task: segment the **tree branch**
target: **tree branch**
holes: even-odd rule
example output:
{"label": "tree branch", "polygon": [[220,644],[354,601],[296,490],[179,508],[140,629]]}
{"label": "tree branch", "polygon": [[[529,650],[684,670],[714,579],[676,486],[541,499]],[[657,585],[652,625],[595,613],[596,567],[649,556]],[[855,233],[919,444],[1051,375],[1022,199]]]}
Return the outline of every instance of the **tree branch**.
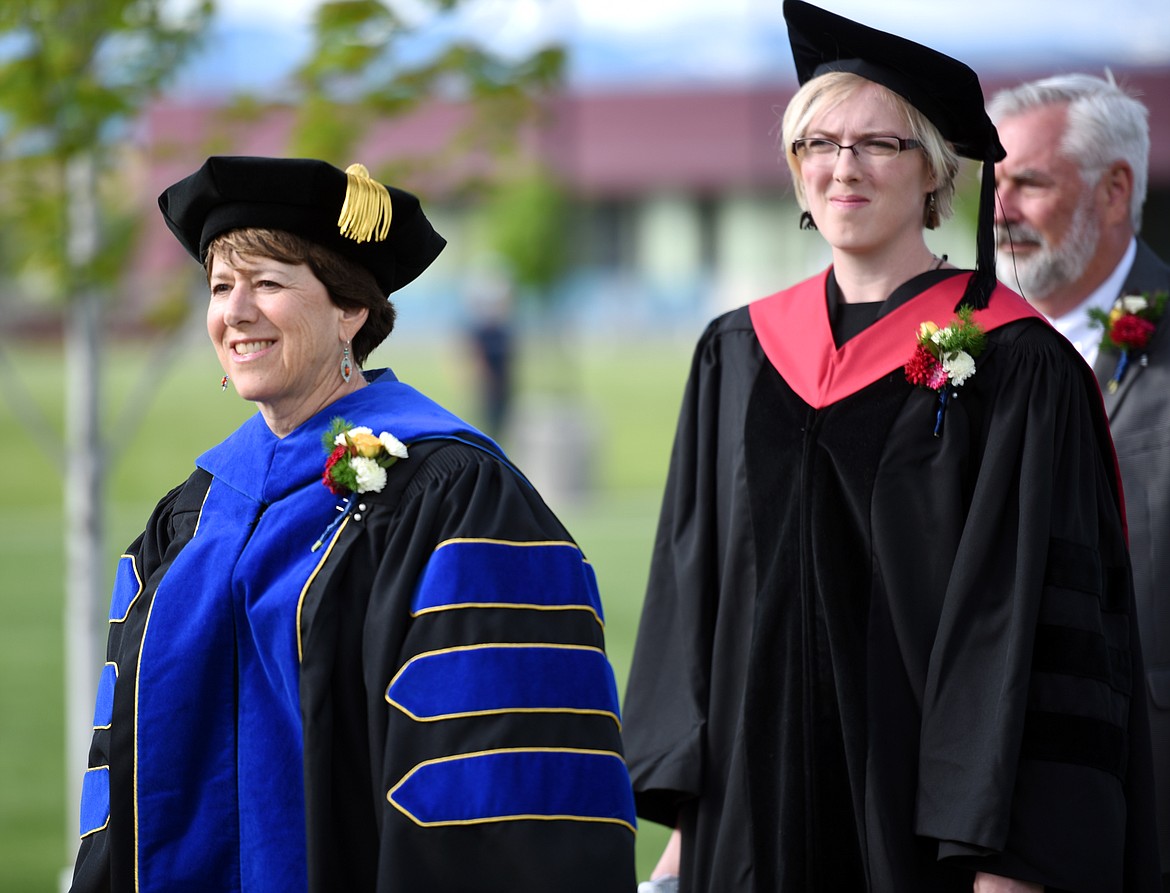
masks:
{"label": "tree branch", "polygon": [[175,364],[183,345],[190,333],[188,325],[182,325],[156,344],[146,365],[150,373],[139,376],[133,389],[120,409],[113,430],[114,436],[106,436],[108,456],[112,468],[143,424],[150,408],[160,389],[160,385],[167,373]]}
{"label": "tree branch", "polygon": [[2,340],[0,340],[0,391],[11,406],[16,417],[28,429],[33,440],[42,446],[58,468],[63,467],[66,456],[63,433],[54,426],[48,416],[32,397],[31,392],[24,383]]}

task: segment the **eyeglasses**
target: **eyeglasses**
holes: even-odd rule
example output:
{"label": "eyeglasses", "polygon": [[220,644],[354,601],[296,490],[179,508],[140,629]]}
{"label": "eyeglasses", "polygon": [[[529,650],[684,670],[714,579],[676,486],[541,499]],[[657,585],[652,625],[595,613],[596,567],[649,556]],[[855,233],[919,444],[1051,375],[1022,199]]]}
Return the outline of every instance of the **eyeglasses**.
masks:
{"label": "eyeglasses", "polygon": [[863,161],[891,159],[899,155],[902,151],[921,148],[922,144],[918,140],[884,136],[864,138],[851,145],[843,145],[826,138],[807,138],[795,140],[791,147],[793,154],[803,162],[822,164],[835,162],[841,150],[846,149],[851,150],[855,158]]}

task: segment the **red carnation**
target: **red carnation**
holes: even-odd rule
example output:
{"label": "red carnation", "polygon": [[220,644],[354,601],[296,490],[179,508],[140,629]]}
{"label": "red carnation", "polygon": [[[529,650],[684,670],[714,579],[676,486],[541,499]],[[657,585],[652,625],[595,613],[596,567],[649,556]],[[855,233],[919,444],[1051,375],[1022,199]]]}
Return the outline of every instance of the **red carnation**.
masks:
{"label": "red carnation", "polygon": [[344,496],[349,493],[349,489],[334,482],[332,475],[332,471],[337,462],[347,455],[347,449],[345,445],[338,445],[330,454],[326,462],[322,478],[324,485],[328,487],[335,495]]}
{"label": "red carnation", "polygon": [[1140,350],[1146,347],[1156,327],[1154,322],[1140,317],[1131,313],[1123,315],[1114,322],[1111,328],[1110,335],[1113,341],[1123,349],[1130,350]]}
{"label": "red carnation", "polygon": [[919,344],[911,358],[905,365],[905,374],[907,379],[911,384],[936,389],[945,381],[945,373],[937,359],[924,345]]}

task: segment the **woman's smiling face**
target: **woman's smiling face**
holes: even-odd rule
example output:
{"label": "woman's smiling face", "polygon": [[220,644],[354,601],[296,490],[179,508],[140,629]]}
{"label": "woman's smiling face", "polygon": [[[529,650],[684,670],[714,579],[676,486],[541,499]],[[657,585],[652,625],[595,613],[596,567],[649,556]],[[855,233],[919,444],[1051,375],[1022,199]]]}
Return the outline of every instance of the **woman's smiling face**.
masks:
{"label": "woman's smiling face", "polygon": [[[924,204],[934,185],[922,150],[908,148],[891,157],[856,156],[851,149],[841,149],[836,156],[807,158],[800,163],[800,173],[808,208],[820,232],[834,249],[858,254],[877,253],[912,234],[919,239],[924,226]],[[835,106],[815,115],[803,137],[822,137],[844,146],[872,137],[909,138],[908,126],[888,98],[885,90],[875,84],[864,84]]]}
{"label": "woman's smiling face", "polygon": [[339,367],[343,347],[364,322],[367,310],[344,310],[332,302],[324,286],[307,264],[289,264],[263,257],[214,254],[209,277],[210,294],[206,326],[222,367],[240,396],[257,404],[275,432],[283,435],[346,391]]}

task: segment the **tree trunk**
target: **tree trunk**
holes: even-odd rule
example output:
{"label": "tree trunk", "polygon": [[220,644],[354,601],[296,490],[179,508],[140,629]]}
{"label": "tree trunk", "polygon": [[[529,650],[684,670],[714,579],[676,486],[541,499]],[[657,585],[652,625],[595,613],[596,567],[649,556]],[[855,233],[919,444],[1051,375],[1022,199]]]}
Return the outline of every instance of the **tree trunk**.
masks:
{"label": "tree trunk", "polygon": [[[65,327],[66,396],[65,429],[66,450],[64,500],[66,566],[64,612],[66,678],[66,789],[67,865],[76,854],[81,783],[87,764],[97,679],[104,662],[107,618],[103,607],[107,594],[104,548],[105,453],[101,428],[101,296],[93,289],[85,286],[69,305]],[[88,156],[72,160],[67,172],[71,197],[69,256],[74,269],[83,269],[96,252],[97,229],[92,162]]]}

